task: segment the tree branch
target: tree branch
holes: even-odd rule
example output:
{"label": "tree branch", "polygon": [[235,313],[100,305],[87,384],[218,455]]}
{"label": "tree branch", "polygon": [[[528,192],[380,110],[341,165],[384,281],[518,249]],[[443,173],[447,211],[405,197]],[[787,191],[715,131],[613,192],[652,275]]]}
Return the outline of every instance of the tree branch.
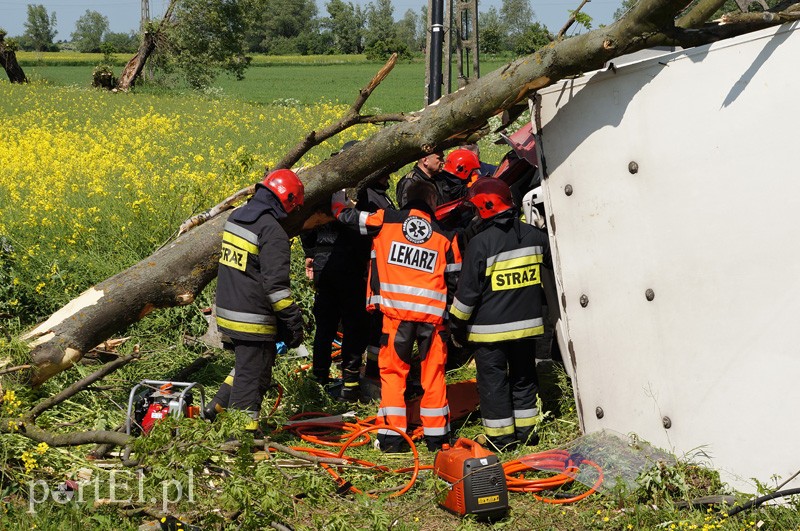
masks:
{"label": "tree branch", "polygon": [[558,40],[563,38],[567,30],[574,24],[576,20],[576,16],[580,11],[590,0],[582,0],[581,4],[570,14],[570,16],[556,36],[557,41]]}
{"label": "tree branch", "polygon": [[26,364],[24,365],[16,366],[0,370],[0,376],[32,368],[33,366],[30,364]]}
{"label": "tree branch", "polygon": [[99,443],[116,445],[124,447],[132,442],[133,438],[123,433],[108,431],[88,431],[60,434],[56,434],[38,427],[31,421],[17,419],[1,418],[0,423],[0,433],[21,435],[38,442],[43,442],[53,447],[74,446]]}
{"label": "tree branch", "polygon": [[138,350],[131,354],[109,362],[93,373],[74,383],[59,393],[38,403],[28,412],[23,417],[28,421],[33,422],[38,415],[47,410],[61,403],[89,386],[93,383],[103,378],[112,372],[132,361],[139,358]]}
{"label": "tree branch", "polygon": [[204,212],[190,218],[182,223],[179,228],[178,235],[183,234],[192,228],[201,224],[227,210],[233,207],[233,205],[244,198],[253,194],[255,190],[255,183],[236,192],[219,203],[210,209]]}
{"label": "tree branch", "polygon": [[[314,146],[354,125],[405,121],[411,118],[404,113],[360,116],[360,111],[370,95],[389,74],[396,64],[397,56],[395,52],[366,86],[359,91],[359,95],[344,116],[337,122],[323,129],[319,132],[312,131],[307,134],[303,141],[290,150],[276,165],[274,169],[290,168]],[[236,192],[210,209],[183,222],[179,228],[178,235],[183,234],[192,228],[201,224],[229,209],[240,200],[253,194],[255,190],[255,185],[251,185]]]}
{"label": "tree branch", "polygon": [[363,115],[359,116],[358,123],[361,124],[371,124],[393,122],[412,121],[414,117],[404,113],[397,113],[393,114],[374,115]]}
{"label": "tree branch", "polygon": [[675,25],[681,28],[695,28],[702,25],[717,11],[724,5],[725,0],[701,0],[697,4],[692,7],[689,11],[677,19]]}
{"label": "tree branch", "polygon": [[398,55],[394,53],[368,84],[359,91],[359,95],[342,119],[318,132],[312,130],[302,142],[289,151],[277,164],[275,168],[290,168],[312,147],[354,125],[359,123],[361,109],[371,94],[389,74],[396,64]]}
{"label": "tree branch", "polygon": [[732,13],[722,16],[722,24],[764,24],[768,26],[778,23],[782,23],[791,22],[800,19],[800,4],[795,4],[782,11],[774,12]]}

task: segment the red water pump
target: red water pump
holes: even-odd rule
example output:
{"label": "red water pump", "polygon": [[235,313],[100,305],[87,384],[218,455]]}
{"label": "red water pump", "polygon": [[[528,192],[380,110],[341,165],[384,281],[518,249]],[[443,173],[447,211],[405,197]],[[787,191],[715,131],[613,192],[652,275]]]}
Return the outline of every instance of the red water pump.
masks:
{"label": "red water pump", "polygon": [[[205,405],[205,398],[202,386],[196,383],[148,380],[143,380],[132,389],[129,397],[126,424],[126,434],[139,433],[148,434],[156,423],[170,416],[178,418],[183,416],[190,417],[201,416]],[[200,406],[192,404],[194,397],[192,391],[196,387],[200,392]]]}
{"label": "red water pump", "polygon": [[495,520],[505,517],[508,509],[508,492],[504,470],[496,455],[470,439],[459,438],[452,446],[445,444],[436,455],[434,462],[434,473],[449,484],[449,490],[446,496],[439,504],[449,511],[462,516],[469,514],[475,515],[478,519]]}

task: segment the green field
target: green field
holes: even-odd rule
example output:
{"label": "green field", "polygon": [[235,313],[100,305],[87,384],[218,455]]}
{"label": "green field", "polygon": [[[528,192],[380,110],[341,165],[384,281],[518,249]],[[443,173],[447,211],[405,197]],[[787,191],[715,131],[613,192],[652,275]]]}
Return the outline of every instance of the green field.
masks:
{"label": "green field", "polygon": [[[256,56],[250,68],[246,71],[244,80],[239,81],[222,74],[214,85],[218,95],[256,104],[296,102],[303,105],[310,105],[323,101],[350,105],[357,96],[357,91],[368,83],[383,65],[367,61],[361,56],[303,56],[277,57]],[[426,65],[421,59],[414,62],[400,62],[369,99],[365,111],[388,113],[416,111],[424,106],[426,97],[425,80]],[[90,86],[92,68],[102,60],[101,54],[72,54],[67,58],[60,58],[60,54],[36,54],[29,52],[20,56],[20,62],[30,80],[43,80],[58,85]],[[481,66],[482,72],[487,73],[505,63],[495,59],[484,61]],[[118,75],[124,58],[117,55],[115,71]]]}

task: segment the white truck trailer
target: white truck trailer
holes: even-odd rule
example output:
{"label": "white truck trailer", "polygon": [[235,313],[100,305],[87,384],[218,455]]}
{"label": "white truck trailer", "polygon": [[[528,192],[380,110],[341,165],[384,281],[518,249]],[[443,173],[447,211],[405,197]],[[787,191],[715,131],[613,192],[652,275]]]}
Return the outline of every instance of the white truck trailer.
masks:
{"label": "white truck trailer", "polygon": [[756,492],[755,480],[774,487],[800,468],[800,355],[800,173],[798,131],[800,124],[800,26],[796,22],[704,46],[615,65],[553,86],[540,93],[534,110],[544,168],[543,193],[551,240],[561,316],[556,333],[573,384],[582,427],[587,433],[607,429],[636,435],[678,455],[703,456],[730,485],[745,492]]}

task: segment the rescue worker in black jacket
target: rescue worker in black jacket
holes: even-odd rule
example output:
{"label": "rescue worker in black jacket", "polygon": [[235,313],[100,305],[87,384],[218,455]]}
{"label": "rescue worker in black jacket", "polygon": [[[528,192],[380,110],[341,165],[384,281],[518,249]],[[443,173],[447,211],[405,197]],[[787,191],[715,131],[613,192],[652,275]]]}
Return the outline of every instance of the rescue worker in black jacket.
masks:
{"label": "rescue worker in black jacket", "polygon": [[[360,190],[357,197],[356,209],[362,211],[373,213],[379,210],[396,210],[396,206],[387,193],[390,175],[387,173]],[[381,311],[377,309],[368,314],[370,319],[368,338],[366,361],[364,375],[369,378],[379,379],[378,355],[380,350],[380,341],[383,315]]]}
{"label": "rescue worker in black jacket", "polygon": [[437,199],[435,207],[445,202],[445,197],[436,176],[441,172],[444,161],[444,155],[443,151],[436,151],[419,159],[417,163],[411,171],[399,180],[396,186],[396,197],[399,208],[403,208],[408,200],[407,193],[408,186],[414,182],[419,181],[425,181],[435,184],[437,192]]}
{"label": "rescue worker in black jacket", "polygon": [[256,191],[249,201],[231,214],[224,228],[216,294],[216,317],[219,331],[229,338],[235,354],[235,368],[212,402],[212,416],[227,407],[247,411],[254,421],[247,428],[255,430],[262,401],[270,383],[276,352],[276,340],[282,340],[292,349],[303,342],[304,331],[301,310],[291,297],[290,286],[290,244],[287,234],[279,222],[303,204],[304,188],[296,174],[290,170],[282,169],[271,172],[256,187]]}
{"label": "rescue worker in black jacket", "polygon": [[346,401],[357,401],[361,396],[359,382],[363,355],[368,343],[369,325],[369,316],[365,308],[367,267],[369,259],[370,242],[368,238],[346,228],[335,220],[301,235],[301,239],[306,257],[306,275],[313,279],[315,290],[313,311],[316,327],[313,344],[312,373],[318,384],[325,386],[329,384],[332,361],[332,344],[336,337],[340,322],[342,330],[341,361],[343,386],[339,398]]}
{"label": "rescue worker in black jacket", "polygon": [[450,311],[450,326],[453,340],[461,344],[468,342],[474,350],[482,421],[487,438],[499,449],[512,449],[518,444],[537,445],[538,437],[534,429],[538,413],[537,406],[538,380],[535,367],[535,337],[543,333],[541,266],[552,269],[548,237],[544,231],[520,222],[508,185],[500,179],[479,178],[469,190],[466,198],[477,210],[480,217],[486,221],[486,227],[471,239],[464,255],[461,274]]}

